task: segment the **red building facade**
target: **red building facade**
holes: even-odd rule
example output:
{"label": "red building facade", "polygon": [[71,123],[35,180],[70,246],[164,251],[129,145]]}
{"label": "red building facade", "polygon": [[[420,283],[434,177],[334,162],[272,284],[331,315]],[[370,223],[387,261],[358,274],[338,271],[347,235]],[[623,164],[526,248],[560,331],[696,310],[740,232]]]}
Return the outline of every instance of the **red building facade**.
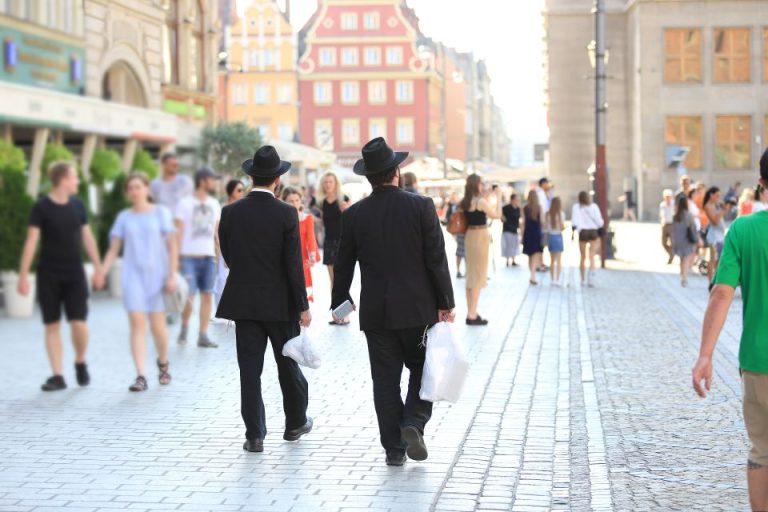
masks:
{"label": "red building facade", "polygon": [[432,54],[427,50],[420,54],[418,20],[403,0],[319,0],[317,10],[301,32],[299,71],[300,125],[300,142],[337,153],[340,165],[349,166],[359,157],[361,146],[373,137],[384,136],[395,148],[410,151],[415,157],[429,153],[431,133],[434,139],[435,125],[434,112],[430,112],[430,84],[436,80]]}

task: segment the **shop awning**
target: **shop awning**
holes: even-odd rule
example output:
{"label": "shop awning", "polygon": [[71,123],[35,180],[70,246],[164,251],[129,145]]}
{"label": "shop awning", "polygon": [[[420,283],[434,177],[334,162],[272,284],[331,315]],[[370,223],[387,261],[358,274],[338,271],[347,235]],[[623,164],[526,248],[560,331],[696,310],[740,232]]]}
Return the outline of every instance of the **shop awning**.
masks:
{"label": "shop awning", "polygon": [[327,169],[334,165],[336,161],[336,156],[334,153],[323,151],[313,147],[294,142],[271,139],[266,142],[275,147],[283,160],[288,161],[294,164],[305,168],[323,170]]}

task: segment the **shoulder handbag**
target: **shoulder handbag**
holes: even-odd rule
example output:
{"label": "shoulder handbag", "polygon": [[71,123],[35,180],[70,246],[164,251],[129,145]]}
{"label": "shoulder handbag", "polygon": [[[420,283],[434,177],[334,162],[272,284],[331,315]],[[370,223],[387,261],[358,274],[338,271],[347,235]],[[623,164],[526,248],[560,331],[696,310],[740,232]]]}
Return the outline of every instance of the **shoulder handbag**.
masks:
{"label": "shoulder handbag", "polygon": [[[604,222],[603,221],[603,225],[597,228],[597,233],[600,238],[604,238],[605,234]],[[596,224],[597,224],[597,222],[591,214],[589,208],[584,208],[582,205],[582,211],[586,211],[587,216]]]}
{"label": "shoulder handbag", "polygon": [[692,217],[689,217],[689,222],[686,229],[686,237],[689,243],[696,244],[699,240],[699,232],[698,234]]}
{"label": "shoulder handbag", "polygon": [[468,227],[466,216],[463,211],[456,209],[450,217],[447,228],[448,232],[453,235],[466,234]]}

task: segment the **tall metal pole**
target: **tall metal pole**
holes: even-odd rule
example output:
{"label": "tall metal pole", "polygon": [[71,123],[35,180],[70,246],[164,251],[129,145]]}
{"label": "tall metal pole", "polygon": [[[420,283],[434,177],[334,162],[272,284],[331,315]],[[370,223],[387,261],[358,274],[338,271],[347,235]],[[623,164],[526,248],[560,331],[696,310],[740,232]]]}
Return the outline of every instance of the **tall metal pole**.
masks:
{"label": "tall metal pole", "polygon": [[594,8],[595,18],[595,104],[596,108],[595,117],[596,152],[595,157],[595,184],[596,200],[605,221],[605,235],[602,240],[601,247],[601,261],[604,268],[607,251],[609,225],[608,196],[608,175],[606,157],[606,119],[607,109],[606,86],[606,55],[605,32],[605,0],[595,0]]}
{"label": "tall metal pole", "polygon": [[442,161],[444,178],[448,180],[447,153],[447,90],[448,80],[446,75],[447,69],[447,62],[445,47],[443,43],[440,43],[441,55],[441,70],[442,78],[441,101],[441,121],[442,157]]}

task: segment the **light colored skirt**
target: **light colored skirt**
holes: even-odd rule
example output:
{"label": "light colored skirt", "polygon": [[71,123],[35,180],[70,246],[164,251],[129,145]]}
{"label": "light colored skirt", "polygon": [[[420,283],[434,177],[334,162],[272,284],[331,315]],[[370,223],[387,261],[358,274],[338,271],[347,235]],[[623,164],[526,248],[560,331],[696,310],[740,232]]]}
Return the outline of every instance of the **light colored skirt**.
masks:
{"label": "light colored skirt", "polygon": [[515,258],[519,253],[519,234],[511,232],[503,232],[502,235],[501,245],[502,257],[507,258]]}
{"label": "light colored skirt", "polygon": [[468,230],[465,236],[466,280],[466,287],[471,289],[478,288],[483,288],[487,285],[490,239],[490,234],[488,228],[482,229],[472,229]]}

